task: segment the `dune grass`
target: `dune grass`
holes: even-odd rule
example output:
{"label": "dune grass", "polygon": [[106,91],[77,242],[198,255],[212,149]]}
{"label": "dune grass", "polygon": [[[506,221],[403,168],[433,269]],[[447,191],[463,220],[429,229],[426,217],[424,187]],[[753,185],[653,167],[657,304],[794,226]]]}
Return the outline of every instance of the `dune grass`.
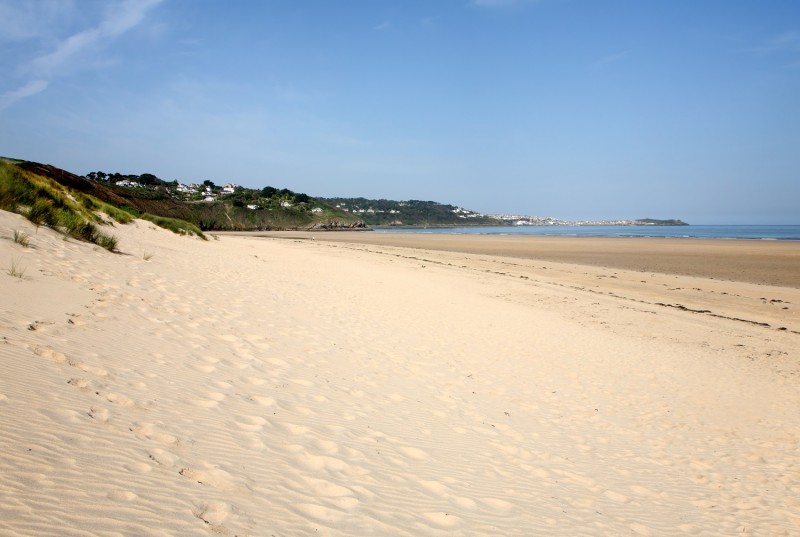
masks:
{"label": "dune grass", "polygon": [[204,240],[208,240],[201,230],[195,225],[183,220],[152,215],[148,213],[144,213],[138,217],[140,218],[149,221],[160,227],[170,230],[177,234],[186,235],[196,235]]}
{"label": "dune grass", "polygon": [[71,196],[65,188],[49,179],[22,171],[7,159],[0,159],[0,209],[24,215],[27,219],[37,226],[43,225],[54,229],[70,237],[96,244],[110,251],[116,251],[118,239],[98,230],[96,223],[100,219],[92,212],[96,208],[103,211],[105,204],[89,196],[79,195],[79,199]]}
{"label": "dune grass", "polygon": [[13,242],[14,242],[24,247],[29,247],[30,243],[30,236],[23,231],[15,230],[13,232]]}
{"label": "dune grass", "polygon": [[20,261],[16,259],[12,258],[11,261],[10,267],[5,270],[10,276],[22,279],[24,275],[26,269],[20,267]]}
{"label": "dune grass", "polygon": [[88,210],[94,212],[101,212],[107,215],[115,221],[122,224],[127,224],[131,222],[136,215],[114,206],[89,195],[80,193],[76,195],[76,199]]}
{"label": "dune grass", "polygon": [[142,214],[131,208],[114,206],[86,193],[73,192],[52,180],[20,169],[12,159],[0,158],[0,209],[21,214],[37,226],[43,225],[57,230],[70,237],[94,243],[110,251],[116,251],[118,239],[99,230],[97,225],[104,223],[97,213],[104,213],[116,222],[124,224],[130,223],[134,218],[141,218],[181,235],[195,236],[208,240],[200,228],[189,222],[174,218],[157,216],[146,213]]}

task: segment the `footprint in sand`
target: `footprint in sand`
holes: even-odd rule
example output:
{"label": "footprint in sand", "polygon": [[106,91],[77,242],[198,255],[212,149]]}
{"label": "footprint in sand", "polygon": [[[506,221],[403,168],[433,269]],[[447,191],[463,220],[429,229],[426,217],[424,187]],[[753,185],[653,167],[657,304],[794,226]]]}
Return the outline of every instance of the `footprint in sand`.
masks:
{"label": "footprint in sand", "polygon": [[308,470],[319,471],[325,471],[349,476],[362,475],[369,473],[366,469],[356,466],[351,465],[340,459],[327,456],[315,455],[305,452],[300,452],[293,457],[296,463],[300,466]]}
{"label": "footprint in sand", "polygon": [[56,363],[65,363],[81,370],[99,377],[106,377],[110,374],[105,369],[74,361],[67,358],[65,354],[46,347],[35,347],[31,349],[36,355],[50,360]]}
{"label": "footprint in sand", "polygon": [[114,404],[124,407],[129,407],[135,405],[134,401],[127,397],[123,395],[112,392],[96,391],[95,394],[100,397]]}
{"label": "footprint in sand", "polygon": [[179,472],[180,475],[201,484],[225,491],[233,491],[237,488],[231,475],[227,472],[219,468],[207,464],[205,469],[182,468]]}
{"label": "footprint in sand", "polygon": [[231,508],[227,503],[216,501],[212,502],[196,504],[193,510],[193,515],[209,526],[215,533],[226,534],[228,533],[222,524],[231,516]]}
{"label": "footprint in sand", "polygon": [[248,399],[262,406],[266,407],[270,407],[276,404],[276,400],[272,397],[253,395],[249,395]]}
{"label": "footprint in sand", "polygon": [[508,501],[496,498],[480,498],[479,500],[481,504],[496,512],[503,513],[508,513],[513,509],[514,505]]}
{"label": "footprint in sand", "polygon": [[207,399],[194,399],[190,401],[193,405],[203,408],[210,408],[216,406],[228,396],[220,392],[211,392],[207,394]]}
{"label": "footprint in sand", "polygon": [[238,428],[244,431],[251,432],[260,432],[268,421],[261,416],[249,416],[245,415],[243,416],[236,416],[235,420]]}
{"label": "footprint in sand", "polygon": [[436,496],[443,497],[448,496],[450,492],[448,487],[440,482],[436,481],[421,480],[419,483],[423,488],[431,493]]}
{"label": "footprint in sand", "polygon": [[255,386],[260,386],[268,382],[264,378],[257,376],[249,375],[242,378],[243,382],[250,385]]}
{"label": "footprint in sand", "polygon": [[141,435],[148,439],[168,444],[174,444],[178,442],[178,438],[170,434],[159,431],[156,429],[156,425],[148,423],[138,423],[130,428],[131,432]]}
{"label": "footprint in sand", "polygon": [[160,465],[170,467],[174,466],[178,462],[179,458],[176,454],[170,452],[159,448],[155,448],[148,450],[148,458],[153,461]]}
{"label": "footprint in sand", "polygon": [[188,402],[193,405],[202,408],[212,408],[218,406],[218,401],[206,399],[193,399]]}
{"label": "footprint in sand", "polygon": [[406,446],[401,447],[397,447],[397,451],[408,458],[415,460],[426,460],[429,456],[426,452],[420,449],[414,447]]}
{"label": "footprint in sand", "polygon": [[651,490],[645,487],[637,485],[632,485],[628,488],[635,494],[642,496],[649,497],[653,498],[658,496],[658,494]]}
{"label": "footprint in sand", "polygon": [[308,434],[311,430],[309,428],[304,426],[290,423],[286,422],[279,423],[279,427],[286,431],[288,434],[295,435],[299,436]]}
{"label": "footprint in sand", "polygon": [[462,520],[458,517],[452,514],[443,512],[431,512],[423,515],[429,525],[443,529],[452,530],[461,526]]}
{"label": "footprint in sand", "polygon": [[300,515],[317,521],[323,523],[329,524],[338,522],[344,518],[347,514],[342,511],[315,504],[305,503],[296,503],[293,507]]}
{"label": "footprint in sand", "polygon": [[122,466],[129,471],[134,473],[141,474],[149,473],[152,469],[151,465],[143,462],[131,462],[126,464]]}
{"label": "footprint in sand", "polygon": [[297,379],[289,379],[289,381],[295,384],[306,387],[314,387],[315,385],[313,382],[306,379],[299,378]]}
{"label": "footprint in sand", "polygon": [[629,527],[635,534],[644,536],[648,536],[652,535],[651,529],[641,524],[637,523],[629,524]]}
{"label": "footprint in sand", "polygon": [[66,356],[62,353],[58,352],[46,347],[34,347],[32,350],[35,354],[41,357],[48,359],[57,363],[62,363],[67,361]]}
{"label": "footprint in sand", "polygon": [[315,496],[330,497],[337,497],[352,496],[353,492],[346,487],[334,483],[330,481],[308,477],[304,477],[304,480],[308,488],[313,491]]}
{"label": "footprint in sand", "polygon": [[108,409],[92,406],[87,414],[93,419],[101,423],[105,423],[109,420],[110,416],[110,412]]}
{"label": "footprint in sand", "polygon": [[311,441],[311,445],[315,448],[317,452],[328,455],[334,454],[339,452],[339,444],[336,442],[319,438],[316,438]]}
{"label": "footprint in sand", "polygon": [[82,378],[72,378],[66,383],[76,387],[84,391],[91,389],[93,383],[90,379]]}
{"label": "footprint in sand", "polygon": [[109,375],[108,371],[102,368],[93,366],[86,364],[80,363],[69,364],[83,371],[94,375],[100,377],[106,377]]}
{"label": "footprint in sand", "polygon": [[463,497],[453,497],[452,502],[457,506],[462,509],[471,510],[475,509],[477,506],[477,502],[471,498]]}
{"label": "footprint in sand", "polygon": [[134,493],[129,491],[112,491],[108,493],[107,497],[112,500],[117,501],[122,501],[129,502],[134,500],[139,497]]}

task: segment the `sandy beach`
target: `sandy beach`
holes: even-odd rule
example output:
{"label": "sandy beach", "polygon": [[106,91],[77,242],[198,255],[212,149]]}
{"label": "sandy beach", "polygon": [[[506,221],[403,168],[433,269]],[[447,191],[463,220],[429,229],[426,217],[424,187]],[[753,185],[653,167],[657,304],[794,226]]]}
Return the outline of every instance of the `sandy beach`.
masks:
{"label": "sandy beach", "polygon": [[[121,253],[114,254],[32,225],[17,215],[0,214],[0,536],[181,535],[281,536],[320,535],[798,535],[800,519],[800,243],[547,238],[524,244],[498,237],[464,240],[431,235],[341,234],[219,235],[208,241],[179,236],[142,221],[113,228]],[[12,241],[15,230],[31,237],[27,247]]]}

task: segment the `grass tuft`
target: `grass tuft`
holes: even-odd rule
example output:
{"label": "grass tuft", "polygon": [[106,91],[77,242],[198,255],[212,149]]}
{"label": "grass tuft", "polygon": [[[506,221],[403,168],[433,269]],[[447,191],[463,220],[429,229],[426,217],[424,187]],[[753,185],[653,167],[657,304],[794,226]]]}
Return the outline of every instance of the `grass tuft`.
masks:
{"label": "grass tuft", "polygon": [[18,244],[24,247],[29,247],[30,243],[30,236],[23,231],[15,230],[13,232],[13,241]]}
{"label": "grass tuft", "polygon": [[19,260],[12,258],[10,267],[6,269],[7,274],[13,277],[23,278],[26,268],[20,268],[20,264]]}
{"label": "grass tuft", "polygon": [[95,238],[93,242],[111,252],[117,252],[118,240],[115,236],[106,234],[101,232],[97,232]]}

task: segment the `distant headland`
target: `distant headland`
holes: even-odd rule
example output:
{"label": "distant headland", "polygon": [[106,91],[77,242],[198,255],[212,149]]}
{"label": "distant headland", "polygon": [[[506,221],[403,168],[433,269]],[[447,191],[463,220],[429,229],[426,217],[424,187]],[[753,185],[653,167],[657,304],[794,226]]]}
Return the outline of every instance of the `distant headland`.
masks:
{"label": "distant headland", "polygon": [[445,203],[415,200],[396,201],[383,199],[315,197],[270,185],[260,189],[249,188],[230,182],[219,185],[210,180],[187,184],[162,179],[151,173],[135,175],[96,171],[83,176],[49,165],[7,158],[0,158],[3,169],[0,179],[0,189],[10,195],[8,184],[10,179],[32,181],[38,184],[49,183],[72,198],[93,199],[126,212],[132,217],[185,221],[198,231],[246,231],[315,229],[320,230],[365,230],[378,227],[524,226],[686,226],[685,222],[675,219],[651,219],[585,220],[575,221],[528,215],[486,214]]}

